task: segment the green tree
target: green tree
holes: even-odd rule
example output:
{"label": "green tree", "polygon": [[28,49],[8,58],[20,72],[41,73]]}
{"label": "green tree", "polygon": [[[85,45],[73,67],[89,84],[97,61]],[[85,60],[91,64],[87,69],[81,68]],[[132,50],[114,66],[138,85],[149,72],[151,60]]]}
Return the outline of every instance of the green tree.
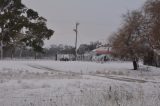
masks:
{"label": "green tree", "polygon": [[1,49],[1,59],[3,55],[3,47],[16,47],[27,46],[32,47],[35,52],[43,52],[43,48],[44,42],[42,42],[46,39],[48,39],[53,35],[54,31],[50,29],[47,28],[46,21],[48,21],[44,18],[39,16],[37,12],[31,9],[28,9],[24,4],[23,5],[21,0],[1,0],[0,3],[0,31]]}

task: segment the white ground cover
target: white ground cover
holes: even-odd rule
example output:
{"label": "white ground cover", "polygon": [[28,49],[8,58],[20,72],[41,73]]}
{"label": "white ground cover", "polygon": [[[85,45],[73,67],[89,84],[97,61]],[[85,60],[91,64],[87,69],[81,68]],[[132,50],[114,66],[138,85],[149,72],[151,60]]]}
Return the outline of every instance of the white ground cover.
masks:
{"label": "white ground cover", "polygon": [[104,63],[86,62],[74,62],[76,61],[69,62],[65,62],[46,60],[36,60],[38,61],[30,60],[15,60],[13,61],[5,60],[0,62],[0,106],[160,106],[160,68],[153,67],[140,65],[140,69],[137,71],[132,70],[132,62],[108,62]]}

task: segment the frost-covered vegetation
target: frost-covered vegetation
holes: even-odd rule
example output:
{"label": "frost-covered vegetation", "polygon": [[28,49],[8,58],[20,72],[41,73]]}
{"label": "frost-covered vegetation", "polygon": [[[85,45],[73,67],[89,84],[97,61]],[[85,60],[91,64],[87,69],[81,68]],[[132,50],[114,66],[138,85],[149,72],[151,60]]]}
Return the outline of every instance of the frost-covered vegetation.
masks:
{"label": "frost-covered vegetation", "polygon": [[33,61],[1,61],[0,64],[0,106],[107,106],[155,106],[160,106],[160,73],[159,68],[157,68],[140,65],[140,70],[136,71],[132,70],[132,63],[128,62],[111,62],[100,64],[102,63],[86,62],[61,62],[42,60],[44,61]]}

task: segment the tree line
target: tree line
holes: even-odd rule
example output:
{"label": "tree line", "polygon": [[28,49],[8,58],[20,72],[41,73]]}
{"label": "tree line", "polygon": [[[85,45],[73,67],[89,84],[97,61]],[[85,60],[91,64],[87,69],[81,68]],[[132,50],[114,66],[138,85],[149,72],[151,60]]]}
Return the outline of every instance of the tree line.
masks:
{"label": "tree line", "polygon": [[[73,54],[74,56],[75,52],[75,47],[73,46],[61,44],[57,45],[53,44],[49,47],[43,48],[43,52],[37,52],[35,56],[35,52],[33,48],[31,47],[21,47],[23,48],[15,47],[14,49],[6,47],[5,49],[4,47],[4,58],[11,58],[9,59],[17,58],[22,59],[20,58],[28,59],[26,58],[31,59],[31,58],[36,59],[55,59],[56,55],[59,54]],[[81,44],[79,47],[77,51],[78,55],[82,55],[95,49],[101,45],[102,45],[102,43],[98,41],[94,41],[96,42],[91,42],[88,44]]]}

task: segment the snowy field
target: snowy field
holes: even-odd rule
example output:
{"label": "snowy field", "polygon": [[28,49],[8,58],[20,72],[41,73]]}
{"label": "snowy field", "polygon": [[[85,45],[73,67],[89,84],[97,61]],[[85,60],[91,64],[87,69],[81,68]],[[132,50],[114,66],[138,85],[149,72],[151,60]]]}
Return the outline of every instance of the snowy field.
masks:
{"label": "snowy field", "polygon": [[109,62],[105,63],[85,62],[59,62],[48,60],[36,60],[38,61],[30,60],[15,60],[13,61],[5,60],[0,62],[0,106],[160,106],[160,68],[151,67],[140,64],[140,68],[138,71],[132,70],[132,62]]}

